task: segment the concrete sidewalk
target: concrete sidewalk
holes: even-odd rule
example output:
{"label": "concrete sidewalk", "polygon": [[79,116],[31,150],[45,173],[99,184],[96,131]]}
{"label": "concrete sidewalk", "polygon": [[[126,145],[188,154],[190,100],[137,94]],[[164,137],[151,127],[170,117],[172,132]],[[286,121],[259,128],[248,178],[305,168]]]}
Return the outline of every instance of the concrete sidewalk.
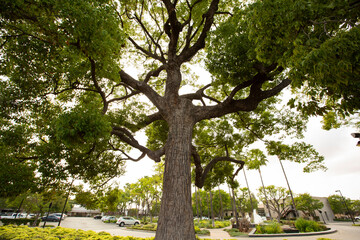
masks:
{"label": "concrete sidewalk", "polygon": [[210,236],[199,236],[199,238],[212,239],[238,239],[236,238],[230,237],[230,235],[225,231],[223,230],[227,228],[222,228],[220,229],[208,229],[210,232]]}

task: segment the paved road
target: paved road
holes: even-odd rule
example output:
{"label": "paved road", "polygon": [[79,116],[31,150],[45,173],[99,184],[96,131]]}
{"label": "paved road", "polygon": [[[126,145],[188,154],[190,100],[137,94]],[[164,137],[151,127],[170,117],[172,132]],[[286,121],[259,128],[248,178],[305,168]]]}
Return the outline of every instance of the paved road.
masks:
{"label": "paved road", "polygon": [[[351,226],[351,223],[332,223],[328,225],[331,229],[335,229],[338,231],[332,234],[322,235],[301,237],[297,236],[281,237],[258,238],[251,237],[245,236],[247,237],[232,238],[225,232],[219,229],[215,230],[210,230],[212,236],[207,236],[202,238],[213,239],[236,239],[240,240],[244,238],[248,239],[267,240],[282,240],[286,239],[291,240],[316,240],[321,237],[336,240],[360,240],[360,227]],[[100,220],[96,220],[92,218],[78,217],[68,217],[60,223],[62,227],[86,230],[92,230],[96,232],[104,231],[109,233],[113,235],[122,236],[129,236],[145,238],[152,237],[156,236],[154,232],[149,232],[141,231],[129,230],[124,227],[119,227],[118,225],[109,223],[104,223]]]}

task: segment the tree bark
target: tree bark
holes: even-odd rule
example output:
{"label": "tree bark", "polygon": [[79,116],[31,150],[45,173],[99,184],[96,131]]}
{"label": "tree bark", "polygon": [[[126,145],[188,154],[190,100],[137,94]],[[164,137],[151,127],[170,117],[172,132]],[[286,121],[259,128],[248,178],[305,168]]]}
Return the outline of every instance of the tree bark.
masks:
{"label": "tree bark", "polygon": [[[171,109],[168,109],[166,117],[169,125],[169,132],[167,142],[165,148],[165,168],[163,182],[163,192],[159,217],[158,225],[156,233],[155,240],[195,240],[195,233],[193,219],[193,213],[191,201],[191,166],[190,162],[191,150],[191,142],[194,123],[191,119],[191,103],[187,100],[176,98],[171,98],[168,103]],[[172,101],[178,101],[175,105]]]}

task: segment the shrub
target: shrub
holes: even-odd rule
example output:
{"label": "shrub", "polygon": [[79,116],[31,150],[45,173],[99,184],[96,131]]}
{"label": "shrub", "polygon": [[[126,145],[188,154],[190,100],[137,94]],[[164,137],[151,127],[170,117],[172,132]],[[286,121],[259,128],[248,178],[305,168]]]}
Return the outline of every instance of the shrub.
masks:
{"label": "shrub", "polygon": [[[118,236],[113,236],[106,232],[101,232],[97,233],[93,231],[88,231],[80,230],[58,227],[52,229],[46,228],[37,228],[39,227],[32,228],[24,225],[20,226],[10,225],[5,226],[0,226],[0,240],[30,240],[35,239],[42,240],[60,240],[58,239],[67,240],[74,240],[72,239],[81,240],[152,240],[155,238],[139,238],[130,236],[126,237]],[[207,231],[209,235],[209,231],[206,230],[200,230],[200,234],[206,234]],[[201,239],[204,240],[210,240],[208,239]],[[200,239],[197,236],[196,239]],[[201,232],[204,231],[204,233]]]}
{"label": "shrub", "polygon": [[232,229],[225,229],[226,233],[227,231],[231,237],[247,236],[249,234],[242,232],[241,233],[238,229],[234,228],[230,228]]}
{"label": "shrub", "polygon": [[157,227],[157,224],[155,223],[153,223],[151,224],[137,225],[129,227],[127,228],[134,229],[143,230],[152,231],[156,231]]}
{"label": "shrub", "polygon": [[116,223],[118,221],[116,220],[105,220],[104,223]]}
{"label": "shrub", "polygon": [[230,221],[215,221],[215,227],[212,226],[212,221],[210,220],[203,220],[199,221],[199,224],[196,219],[194,222],[194,225],[200,228],[211,228],[209,229],[216,228],[222,228],[227,227],[231,225]]}
{"label": "shrub", "polygon": [[274,234],[283,233],[283,230],[281,228],[281,224],[276,221],[273,221],[266,225],[257,225],[256,228],[256,234]]}
{"label": "shrub", "polygon": [[[34,220],[35,219],[26,219],[20,218],[18,219],[1,219],[1,221],[3,224],[4,225],[9,225],[11,224],[20,226],[18,225],[26,225],[30,224],[29,225],[33,224]],[[40,222],[40,220],[37,220],[36,225],[37,226],[39,226]]]}
{"label": "shrub", "polygon": [[57,227],[52,229],[46,228],[31,228],[27,226],[20,226],[9,225],[5,226],[0,226],[0,239],[3,240],[21,240],[43,239],[50,240],[69,239],[86,240],[120,240],[150,240],[154,238],[141,238],[129,237],[111,236],[108,232],[103,232],[97,233],[93,231],[87,231]]}
{"label": "shrub", "polygon": [[295,221],[295,227],[301,232],[313,232],[322,231],[326,229],[327,228],[323,225],[315,221],[308,220],[301,218],[300,218]]}
{"label": "shrub", "polygon": [[195,233],[199,235],[210,235],[210,232],[208,230],[204,229],[200,229],[199,227],[195,226],[194,229],[195,229]]}

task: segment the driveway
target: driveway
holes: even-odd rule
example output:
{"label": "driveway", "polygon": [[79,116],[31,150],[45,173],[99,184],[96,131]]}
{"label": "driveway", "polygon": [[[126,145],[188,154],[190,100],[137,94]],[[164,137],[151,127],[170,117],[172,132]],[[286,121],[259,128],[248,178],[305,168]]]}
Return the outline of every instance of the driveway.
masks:
{"label": "driveway", "polygon": [[[156,232],[150,232],[130,230],[126,229],[126,227],[120,227],[113,223],[104,223],[100,220],[96,220],[92,218],[84,217],[68,217],[61,222],[61,227],[86,230],[91,230],[97,232],[105,231],[115,236],[130,236],[144,238],[154,237]],[[297,236],[290,236],[285,238],[289,240],[316,240],[320,238],[326,238],[340,240],[360,240],[360,227],[351,226],[352,223],[331,223],[327,225],[332,229],[336,229],[337,232],[330,234],[325,235],[305,236],[301,237]],[[213,239],[243,239],[272,240],[284,240],[285,237],[270,237],[266,238],[252,237],[251,238],[247,237],[232,238],[225,232],[219,229],[210,230],[211,236],[200,237],[202,238]]]}
{"label": "driveway", "polygon": [[95,219],[88,217],[68,217],[63,220],[62,220],[60,225],[61,227],[86,230],[84,231],[91,230],[97,232],[105,231],[115,236],[129,236],[145,238],[154,237],[155,233],[151,232],[139,231],[129,230],[125,227],[120,227],[114,223],[104,223],[99,219]]}

